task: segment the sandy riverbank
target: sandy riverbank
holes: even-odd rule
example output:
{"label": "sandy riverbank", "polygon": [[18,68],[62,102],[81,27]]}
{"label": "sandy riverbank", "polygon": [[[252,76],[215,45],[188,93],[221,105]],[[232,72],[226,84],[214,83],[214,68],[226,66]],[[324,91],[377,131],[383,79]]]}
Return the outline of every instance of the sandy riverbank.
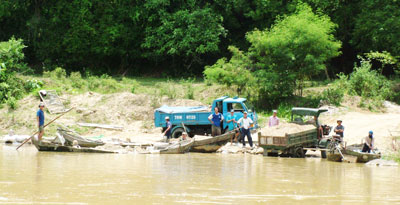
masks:
{"label": "sandy riverbank", "polygon": [[[114,138],[124,140],[128,138],[133,142],[152,142],[161,140],[161,128],[154,128],[154,110],[156,106],[164,105],[175,106],[194,106],[203,105],[202,103],[194,100],[161,98],[159,102],[155,103],[151,96],[143,94],[138,95],[126,92],[122,93],[106,94],[101,94],[90,92],[76,95],[64,95],[60,97],[66,102],[67,107],[76,107],[76,109],[59,119],[57,123],[67,125],[76,130],[85,136],[103,136],[104,140]],[[388,130],[400,130],[400,106],[386,103],[386,108],[385,112],[376,113],[349,107],[330,107],[328,112],[321,115],[320,119],[323,124],[336,125],[336,119],[341,118],[345,127],[345,140],[349,144],[360,143],[362,138],[367,135],[369,130],[374,131],[376,142],[376,147],[386,153],[392,151],[392,138]],[[18,109],[14,111],[10,111],[6,108],[0,109],[0,135],[6,135],[11,128],[15,134],[28,135],[35,130],[35,115],[39,99],[33,96],[29,96],[20,101],[20,105]],[[123,126],[124,130],[111,130],[99,128],[86,128],[78,126],[77,122],[99,123],[104,124],[111,124]],[[46,136],[54,136],[58,124],[53,124],[46,129]],[[47,121],[58,115],[53,115],[46,113]],[[261,128],[267,124],[260,124]],[[256,140],[256,135],[253,135],[253,139]]]}

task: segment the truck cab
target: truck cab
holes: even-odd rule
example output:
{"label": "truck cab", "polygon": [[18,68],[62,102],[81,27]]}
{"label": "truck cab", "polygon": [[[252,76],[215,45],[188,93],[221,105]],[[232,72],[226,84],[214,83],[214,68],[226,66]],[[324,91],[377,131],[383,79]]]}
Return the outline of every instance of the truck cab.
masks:
{"label": "truck cab", "polygon": [[[211,134],[211,124],[208,119],[209,115],[210,115],[214,112],[214,108],[218,106],[219,112],[223,114],[225,119],[229,114],[230,116],[230,110],[234,109],[237,120],[243,117],[244,111],[248,112],[248,116],[253,120],[255,125],[253,129],[259,127],[257,122],[258,118],[256,113],[252,107],[248,104],[246,98],[223,96],[214,100],[211,106],[211,110],[209,106],[191,107],[173,107],[163,106],[155,110],[155,117],[154,119],[156,127],[163,127],[164,131],[166,128],[166,124],[164,119],[168,116],[172,125],[172,137],[179,137],[185,129],[192,138],[195,134],[202,135],[207,135]],[[225,120],[221,125],[221,129],[223,133],[228,130],[228,126]]]}

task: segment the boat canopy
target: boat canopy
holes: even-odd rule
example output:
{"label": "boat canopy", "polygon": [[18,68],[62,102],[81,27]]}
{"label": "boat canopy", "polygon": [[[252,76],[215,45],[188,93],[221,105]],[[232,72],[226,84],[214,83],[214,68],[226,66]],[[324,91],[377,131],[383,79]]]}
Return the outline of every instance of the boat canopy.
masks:
{"label": "boat canopy", "polygon": [[293,108],[292,109],[292,115],[303,115],[312,116],[316,116],[318,117],[321,113],[329,111],[326,109],[310,108],[295,107]]}

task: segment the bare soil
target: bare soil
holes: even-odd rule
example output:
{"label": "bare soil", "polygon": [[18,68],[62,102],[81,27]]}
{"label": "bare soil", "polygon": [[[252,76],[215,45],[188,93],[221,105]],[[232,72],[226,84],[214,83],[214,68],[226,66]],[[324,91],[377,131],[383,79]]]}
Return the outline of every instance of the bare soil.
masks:
{"label": "bare soil", "polygon": [[375,147],[376,147],[385,154],[393,152],[392,142],[393,138],[390,134],[389,130],[396,130],[400,131],[400,106],[396,104],[386,101],[384,104],[384,108],[379,112],[372,112],[358,108],[356,105],[360,102],[356,97],[347,98],[344,104],[348,107],[339,107],[341,108],[332,107],[329,112],[321,114],[320,120],[322,124],[327,124],[333,126],[337,125],[336,121],[339,119],[343,120],[343,126],[345,127],[344,138],[348,145],[361,143],[361,140],[367,136],[369,131],[373,131],[375,139]]}
{"label": "bare soil", "polygon": [[[60,96],[68,107],[76,107],[76,109],[67,114],[55,122],[65,125],[70,126],[84,136],[98,136],[103,135],[105,139],[112,139],[125,140],[128,138],[133,142],[137,142],[156,141],[161,140],[161,128],[154,128],[154,109],[162,105],[177,106],[197,106],[205,104],[198,101],[183,99],[155,98],[154,95],[138,94],[133,94],[128,92],[109,94],[100,94],[92,92],[85,92],[87,93],[74,95],[64,95]],[[322,124],[335,125],[338,118],[342,119],[345,127],[345,141],[349,144],[360,143],[362,138],[366,136],[371,129],[374,133],[376,147],[382,151],[387,153],[392,151],[392,138],[388,130],[400,130],[400,106],[392,103],[385,103],[386,109],[380,112],[370,112],[356,107],[357,99],[346,99],[343,107],[328,107],[329,112],[322,114],[320,118]],[[15,134],[24,135],[30,134],[36,130],[36,112],[38,108],[39,98],[32,96],[28,96],[19,101],[19,107],[15,110],[11,112],[6,105],[0,111],[0,136],[7,134],[12,129]],[[281,126],[271,129],[262,124],[263,130],[278,135],[300,131],[309,129],[311,125],[295,127],[285,125],[287,124],[281,121]],[[77,122],[81,122],[107,124],[119,125],[125,127],[122,131],[97,128],[86,128],[76,125]],[[52,123],[46,130],[45,136],[55,136],[57,125]],[[50,114],[46,112],[46,123],[57,116],[56,114]]]}
{"label": "bare soil", "polygon": [[[200,102],[186,99],[178,99],[174,100],[166,97],[160,98],[155,98],[149,95],[141,94],[138,95],[127,92],[110,94],[100,94],[92,92],[76,95],[64,95],[60,96],[67,105],[65,107],[75,107],[75,109],[65,115],[47,128],[44,136],[55,136],[55,131],[58,123],[75,128],[81,135],[88,136],[98,136],[102,135],[107,138],[116,138],[125,140],[129,137],[131,141],[152,141],[161,139],[161,128],[154,128],[154,109],[162,105],[177,106],[195,106],[204,105]],[[29,134],[36,131],[36,112],[38,108],[39,99],[32,96],[28,96],[19,102],[20,106],[17,110],[11,111],[6,108],[0,109],[0,115],[5,117],[0,118],[1,135],[7,134],[9,130],[13,129],[15,134]],[[83,128],[75,124],[79,122],[119,125],[125,127],[122,131],[97,128]],[[57,116],[57,114],[52,115],[46,112],[46,123]]]}

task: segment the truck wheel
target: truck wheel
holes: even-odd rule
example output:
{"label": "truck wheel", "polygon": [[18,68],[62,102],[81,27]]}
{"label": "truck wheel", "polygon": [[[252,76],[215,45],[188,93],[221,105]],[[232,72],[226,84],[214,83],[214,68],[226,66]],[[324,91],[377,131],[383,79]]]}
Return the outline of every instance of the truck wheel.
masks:
{"label": "truck wheel", "polygon": [[304,152],[302,147],[297,147],[294,149],[293,156],[293,157],[298,158],[303,158],[305,157]]}
{"label": "truck wheel", "polygon": [[179,138],[182,134],[184,131],[184,129],[182,128],[178,128],[174,130],[172,134],[172,137],[175,138]]}
{"label": "truck wheel", "polygon": [[321,158],[325,158],[323,159],[327,158],[327,154],[326,151],[321,151]]}

